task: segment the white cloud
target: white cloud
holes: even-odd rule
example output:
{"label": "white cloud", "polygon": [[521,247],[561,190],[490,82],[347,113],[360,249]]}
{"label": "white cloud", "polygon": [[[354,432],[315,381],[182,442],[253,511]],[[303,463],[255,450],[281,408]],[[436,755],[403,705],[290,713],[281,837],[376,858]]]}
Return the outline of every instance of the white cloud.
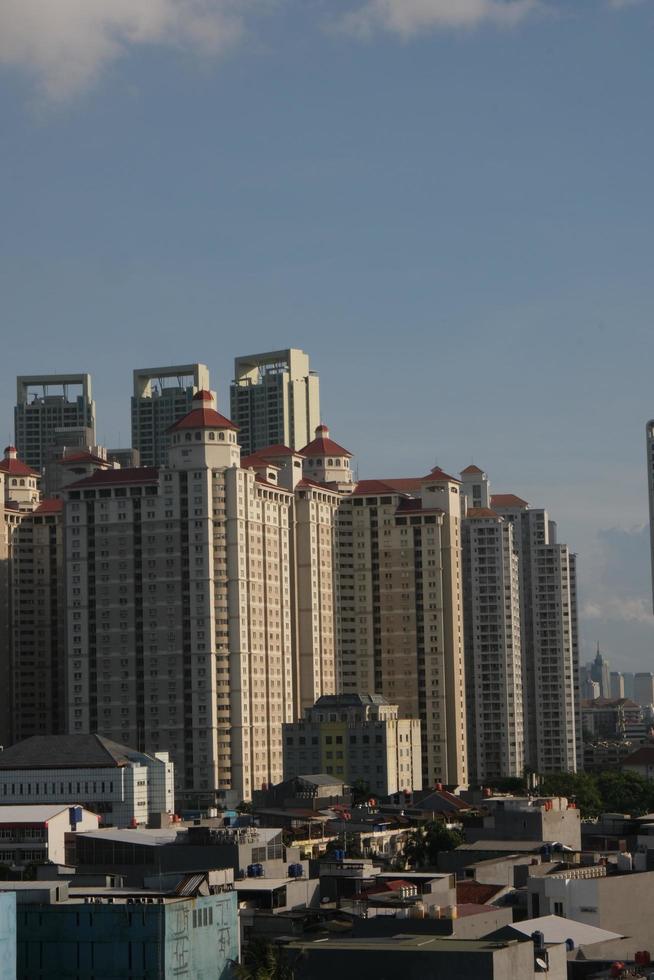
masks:
{"label": "white cloud", "polygon": [[341,27],[351,33],[361,36],[368,36],[377,30],[383,30],[407,39],[421,32],[441,28],[472,28],[487,22],[501,26],[513,26],[540,6],[539,0],[367,0],[362,6],[341,18]]}
{"label": "white cloud", "polygon": [[108,65],[135,45],[162,45],[191,48],[205,55],[214,55],[236,42],[242,34],[247,10],[267,0],[0,0],[0,65],[18,68],[34,78],[39,87],[50,100],[66,100],[92,84]]}
{"label": "white cloud", "polygon": [[580,612],[581,617],[590,620],[598,620],[620,622],[636,622],[645,624],[654,628],[654,617],[652,612],[651,601],[641,597],[622,597],[614,596],[596,600],[592,600],[584,603]]}

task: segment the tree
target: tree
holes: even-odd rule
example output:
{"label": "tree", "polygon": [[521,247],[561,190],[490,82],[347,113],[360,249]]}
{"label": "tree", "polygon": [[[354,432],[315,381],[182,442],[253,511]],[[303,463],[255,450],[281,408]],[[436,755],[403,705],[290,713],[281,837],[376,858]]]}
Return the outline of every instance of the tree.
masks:
{"label": "tree", "polygon": [[575,801],[581,812],[582,817],[595,817],[605,809],[604,803],[598,787],[596,777],[588,773],[577,773],[561,772],[546,775],[539,784],[538,792],[543,795],[550,796],[562,796]]}
{"label": "tree", "polygon": [[464,841],[462,836],[458,831],[450,830],[440,821],[426,823],[416,828],[407,837],[404,847],[404,856],[407,862],[415,867],[437,864],[439,852],[450,851],[461,845]]}
{"label": "tree", "polygon": [[597,787],[602,799],[603,809],[608,812],[628,813],[633,816],[640,816],[651,811],[654,804],[654,788],[648,780],[638,774],[628,771],[621,772],[613,771],[601,772],[597,777]]}
{"label": "tree", "polygon": [[232,962],[232,971],[237,980],[294,980],[294,970],[288,960],[280,946],[271,943],[261,937],[256,937],[249,942],[242,957],[242,963]]}

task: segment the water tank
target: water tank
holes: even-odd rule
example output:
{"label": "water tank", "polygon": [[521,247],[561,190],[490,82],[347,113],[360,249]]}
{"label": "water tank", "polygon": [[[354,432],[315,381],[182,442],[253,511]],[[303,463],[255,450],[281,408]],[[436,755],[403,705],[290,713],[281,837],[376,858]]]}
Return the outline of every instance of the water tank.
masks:
{"label": "water tank", "polygon": [[440,919],[441,915],[441,907],[438,905],[432,905],[429,909],[429,917],[433,919]]}
{"label": "water tank", "polygon": [[410,918],[415,919],[422,919],[425,917],[425,913],[424,904],[421,902],[417,902],[410,910]]}
{"label": "water tank", "polygon": [[633,870],[633,865],[632,856],[630,852],[627,851],[623,852],[619,852],[617,856],[617,866],[618,870],[623,872]]}
{"label": "water tank", "polygon": [[647,871],[647,852],[638,850],[634,853],[632,858],[633,862],[633,869],[636,871]]}

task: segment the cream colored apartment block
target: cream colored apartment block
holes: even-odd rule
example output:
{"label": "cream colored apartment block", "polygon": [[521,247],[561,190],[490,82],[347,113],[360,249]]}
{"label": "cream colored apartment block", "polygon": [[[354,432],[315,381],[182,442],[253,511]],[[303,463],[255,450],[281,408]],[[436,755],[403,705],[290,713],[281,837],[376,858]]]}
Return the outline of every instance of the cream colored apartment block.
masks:
{"label": "cream colored apartment block", "polygon": [[169,751],[175,763],[178,799],[214,803],[218,791],[232,789],[246,799],[263,784],[282,779],[281,724],[292,719],[293,675],[289,526],[293,492],[260,479],[254,471],[242,468],[235,426],[215,411],[211,394],[199,392],[191,412],[172,427],[168,467],[102,471],[65,489],[68,616],[68,712],[70,732],[95,731],[144,751]]}
{"label": "cream colored apartment block", "polygon": [[519,564],[513,541],[513,526],[488,507],[469,507],[463,526],[463,548],[468,736],[470,779],[481,783],[502,777],[523,775],[525,764]]}
{"label": "cream colored apartment block", "polygon": [[436,469],[423,479],[361,481],[349,497],[344,497],[338,514],[338,548],[341,633],[340,686],[344,693],[369,691],[382,694],[398,708],[401,717],[419,719],[422,724],[422,775],[425,786],[440,781],[456,785],[467,781],[465,699],[461,578],[461,508],[458,481]]}

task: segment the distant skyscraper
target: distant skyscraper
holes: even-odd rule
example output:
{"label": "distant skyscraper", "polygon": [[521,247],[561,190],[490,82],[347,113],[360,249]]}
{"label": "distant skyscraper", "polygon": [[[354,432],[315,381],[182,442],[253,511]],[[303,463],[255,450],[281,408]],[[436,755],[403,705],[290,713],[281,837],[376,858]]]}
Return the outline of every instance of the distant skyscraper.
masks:
{"label": "distant skyscraper", "polygon": [[288,349],[236,358],[234,378],[230,390],[232,419],[239,427],[239,441],[245,456],[273,444],[281,444],[298,451],[310,442],[320,421],[319,376],[309,368],[309,357],[302,350]]}
{"label": "distant skyscraper", "polygon": [[608,661],[602,656],[598,646],[596,656],[592,664],[591,671],[591,678],[599,684],[601,697],[607,698],[611,697],[611,687],[609,665]]}
{"label": "distant skyscraper", "polygon": [[634,683],[634,700],[640,705],[644,707],[654,704],[654,674],[647,672],[640,672],[635,674]]}
{"label": "distant skyscraper", "polygon": [[646,426],[646,463],[648,480],[649,502],[650,532],[650,542],[652,573],[653,607],[654,605],[654,420],[650,420]]}
{"label": "distant skyscraper", "polygon": [[132,448],[139,453],[139,466],[161,466],[167,464],[170,441],[169,428],[191,410],[194,393],[200,390],[210,390],[209,369],[203,364],[190,364],[138,369],[133,372],[133,394],[131,404],[132,434]]}
{"label": "distant skyscraper", "polygon": [[613,699],[620,699],[625,697],[624,682],[623,675],[619,672],[611,672],[610,677],[610,697]]}
{"label": "distant skyscraper", "polygon": [[633,672],[623,672],[624,696],[629,699],[634,700],[634,676]]}
{"label": "distant skyscraper", "polygon": [[75,440],[81,439],[80,430],[84,430],[84,442],[89,445],[95,444],[95,405],[91,396],[91,378],[89,374],[18,376],[17,381],[17,403],[15,409],[15,439],[19,456],[26,465],[41,472],[51,451],[61,440],[61,430],[75,430]]}

